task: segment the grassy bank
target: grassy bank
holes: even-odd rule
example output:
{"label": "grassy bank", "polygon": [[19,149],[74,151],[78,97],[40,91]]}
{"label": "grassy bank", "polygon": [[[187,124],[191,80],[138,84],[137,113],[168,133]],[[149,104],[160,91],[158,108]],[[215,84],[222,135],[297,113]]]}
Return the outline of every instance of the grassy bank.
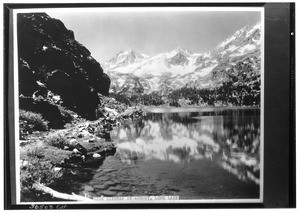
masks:
{"label": "grassy bank", "polygon": [[72,121],[65,125],[64,129],[55,130],[48,127],[46,122],[39,114],[25,111],[20,111],[20,142],[20,168],[21,194],[21,198],[24,202],[29,195],[33,196],[37,199],[42,193],[35,187],[38,183],[48,187],[55,187],[57,183],[68,178],[73,178],[74,169],[79,170],[85,168],[96,168],[100,166],[108,155],[114,154],[116,150],[115,144],[110,138],[109,132],[114,128],[120,125],[124,119],[133,118],[137,118],[143,114],[140,108],[125,108],[120,109],[120,104],[113,108],[113,104],[106,104],[110,107],[103,107],[101,111],[103,116],[97,120],[93,121],[89,121],[79,117],[75,114],[71,115],[75,118],[69,120]]}

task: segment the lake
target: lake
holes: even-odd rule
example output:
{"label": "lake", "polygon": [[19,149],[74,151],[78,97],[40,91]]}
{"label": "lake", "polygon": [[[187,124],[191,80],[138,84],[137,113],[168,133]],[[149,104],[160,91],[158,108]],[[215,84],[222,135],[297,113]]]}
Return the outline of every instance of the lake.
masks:
{"label": "lake", "polygon": [[219,109],[215,110],[187,112],[164,112],[154,113],[148,112],[143,118],[125,121],[121,127],[114,129],[111,133],[111,137],[117,146],[116,154],[107,158],[99,170],[116,169],[115,174],[110,171],[111,178],[115,179],[124,185],[128,191],[123,191],[120,195],[128,196],[135,195],[178,195],[184,199],[204,199],[259,198],[260,174],[260,109],[235,109],[231,110]]}
{"label": "lake", "polygon": [[110,132],[111,139],[117,146],[116,154],[106,157],[101,166],[92,170],[88,168],[84,169],[73,178],[64,183],[65,187],[64,192],[69,193],[74,192],[92,197],[141,196],[177,196],[181,199],[259,199],[260,185],[260,145],[260,109],[201,109],[187,110],[186,112],[181,108],[179,113],[172,110],[165,110],[160,109],[145,113],[143,117],[135,119],[125,120],[123,124]]}

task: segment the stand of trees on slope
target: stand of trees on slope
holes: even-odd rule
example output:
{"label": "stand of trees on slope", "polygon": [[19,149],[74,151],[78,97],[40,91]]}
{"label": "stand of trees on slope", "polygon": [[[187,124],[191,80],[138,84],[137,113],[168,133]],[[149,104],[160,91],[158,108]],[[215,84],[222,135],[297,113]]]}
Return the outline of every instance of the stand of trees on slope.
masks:
{"label": "stand of trees on slope", "polygon": [[138,104],[155,106],[162,105],[166,105],[178,107],[183,106],[260,106],[260,94],[261,86],[260,74],[254,70],[254,68],[248,63],[240,62],[226,72],[226,78],[219,84],[220,86],[213,89],[198,89],[194,87],[192,88],[187,86],[173,91],[166,96],[162,96],[157,92],[153,92],[149,94],[110,94],[113,97],[118,101],[130,105],[134,105]]}

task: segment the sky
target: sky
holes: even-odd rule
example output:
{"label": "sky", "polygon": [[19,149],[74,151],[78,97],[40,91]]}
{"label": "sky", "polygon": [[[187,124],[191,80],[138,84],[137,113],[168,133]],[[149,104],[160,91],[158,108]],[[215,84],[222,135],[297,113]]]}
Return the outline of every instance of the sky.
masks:
{"label": "sky", "polygon": [[166,11],[141,11],[137,10],[131,11],[102,11],[90,11],[84,10],[78,11],[66,10],[63,11],[59,10],[45,12],[53,18],[60,19],[68,29],[74,31],[75,39],[89,49],[93,57],[101,63],[112,58],[119,52],[123,50],[131,49],[150,56],[156,55],[160,53],[169,52],[178,47],[183,47],[195,53],[203,53],[212,49],[229,36],[235,33],[234,32],[247,25],[253,25],[260,21],[261,16],[259,11],[181,11],[172,10]]}

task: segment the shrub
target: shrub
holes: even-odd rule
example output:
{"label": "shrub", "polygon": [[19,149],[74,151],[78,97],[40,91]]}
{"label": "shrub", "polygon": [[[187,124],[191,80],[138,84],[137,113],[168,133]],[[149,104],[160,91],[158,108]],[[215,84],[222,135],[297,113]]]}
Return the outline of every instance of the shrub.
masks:
{"label": "shrub", "polygon": [[53,165],[49,162],[42,161],[37,158],[33,158],[26,166],[21,166],[20,175],[21,184],[21,188],[22,192],[27,191],[31,191],[33,190],[32,185],[36,182],[41,183],[47,186],[53,184],[56,180],[62,176],[62,172],[57,172],[53,170]]}
{"label": "shrub", "polygon": [[48,130],[48,122],[44,120],[42,116],[40,114],[28,111],[20,110],[19,115],[20,120],[19,123],[19,138],[21,139],[25,139],[28,135],[33,133],[33,131],[44,131]]}
{"label": "shrub", "polygon": [[20,120],[19,127],[19,138],[21,139],[25,139],[26,137],[27,136],[33,132],[32,127],[34,125],[28,125],[26,121],[24,121]]}
{"label": "shrub", "polygon": [[41,114],[32,112],[30,111],[20,110],[19,117],[22,122],[23,120],[23,123],[28,125],[27,128],[29,127],[32,130],[40,131],[44,131],[48,130],[48,122],[44,120]]}
{"label": "shrub", "polygon": [[43,147],[39,146],[30,146],[27,150],[27,156],[29,157],[41,159],[45,157],[45,149]]}
{"label": "shrub", "polygon": [[180,107],[180,105],[177,100],[174,100],[170,102],[169,105],[170,106],[176,107]]}
{"label": "shrub", "polygon": [[45,139],[45,141],[48,145],[63,149],[65,145],[67,145],[65,138],[58,133],[50,133]]}
{"label": "shrub", "polygon": [[122,94],[115,94],[111,93],[110,96],[111,97],[115,99],[117,101],[121,103],[124,103],[126,105],[131,106],[131,103],[129,99],[126,95]]}
{"label": "shrub", "polygon": [[160,96],[157,92],[153,92],[149,94],[146,94],[140,95],[139,99],[140,103],[142,103],[144,105],[151,105],[149,106],[153,105],[156,106],[165,104],[165,102],[163,100],[161,94]]}

